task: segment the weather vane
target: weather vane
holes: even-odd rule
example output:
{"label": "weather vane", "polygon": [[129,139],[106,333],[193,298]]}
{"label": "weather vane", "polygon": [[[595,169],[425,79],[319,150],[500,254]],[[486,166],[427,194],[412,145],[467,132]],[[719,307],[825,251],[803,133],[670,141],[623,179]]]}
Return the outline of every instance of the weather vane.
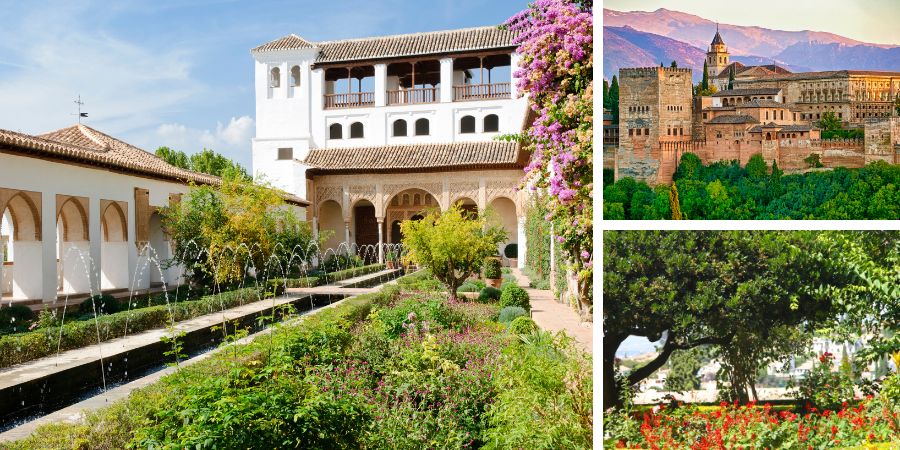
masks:
{"label": "weather vane", "polygon": [[78,105],[78,111],[77,115],[78,119],[78,123],[81,124],[81,118],[85,118],[89,117],[87,112],[83,112],[82,113],[81,108],[84,104],[84,103],[81,99],[79,94],[77,99],[73,102]]}

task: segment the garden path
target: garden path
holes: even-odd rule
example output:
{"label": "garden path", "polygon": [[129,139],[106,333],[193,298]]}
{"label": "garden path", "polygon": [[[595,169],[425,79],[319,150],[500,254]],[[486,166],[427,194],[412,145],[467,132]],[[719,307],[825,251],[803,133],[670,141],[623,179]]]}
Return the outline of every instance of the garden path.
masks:
{"label": "garden path", "polygon": [[578,313],[567,305],[555,301],[550,290],[542,290],[529,287],[529,278],[518,268],[511,268],[512,274],[517,278],[517,284],[528,292],[532,308],[532,318],[542,329],[553,331],[565,331],[567,335],[572,336],[584,350],[592,354],[593,338],[593,328],[591,322],[582,322]]}

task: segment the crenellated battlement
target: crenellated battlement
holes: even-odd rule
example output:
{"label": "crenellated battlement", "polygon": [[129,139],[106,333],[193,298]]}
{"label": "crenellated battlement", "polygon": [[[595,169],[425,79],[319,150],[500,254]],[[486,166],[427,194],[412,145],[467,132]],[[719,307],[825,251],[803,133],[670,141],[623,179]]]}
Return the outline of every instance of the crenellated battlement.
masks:
{"label": "crenellated battlement", "polygon": [[689,74],[693,71],[689,68],[654,67],[643,67],[639,68],[619,68],[619,78],[635,78],[651,76],[658,76],[659,72],[668,73],[682,73]]}
{"label": "crenellated battlement", "polygon": [[810,147],[823,148],[823,149],[830,148],[843,148],[841,149],[856,148],[860,149],[864,148],[864,139],[849,138],[847,139],[830,139],[826,140],[818,139],[809,140]]}

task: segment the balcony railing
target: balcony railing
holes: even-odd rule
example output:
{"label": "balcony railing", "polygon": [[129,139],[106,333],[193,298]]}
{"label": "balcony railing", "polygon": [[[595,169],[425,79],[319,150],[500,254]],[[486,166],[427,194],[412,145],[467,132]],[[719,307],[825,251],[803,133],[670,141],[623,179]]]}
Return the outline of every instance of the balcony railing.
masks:
{"label": "balcony railing", "polygon": [[453,87],[455,101],[490,99],[499,99],[510,98],[510,82],[503,83],[483,84],[475,84],[457,85]]}
{"label": "balcony railing", "polygon": [[361,92],[357,93],[325,94],[325,108],[349,108],[374,106],[374,92]]}
{"label": "balcony railing", "polygon": [[409,104],[432,103],[439,101],[439,88],[435,87],[431,88],[419,88],[400,90],[387,90],[387,105],[404,104]]}

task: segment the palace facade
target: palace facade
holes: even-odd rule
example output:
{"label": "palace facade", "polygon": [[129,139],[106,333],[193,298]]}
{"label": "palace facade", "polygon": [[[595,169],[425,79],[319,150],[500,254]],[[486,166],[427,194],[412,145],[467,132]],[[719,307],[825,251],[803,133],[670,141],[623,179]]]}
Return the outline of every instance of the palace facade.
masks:
{"label": "palace facade", "polygon": [[[776,161],[780,168],[792,171],[807,170],[816,158],[825,167],[860,167],[877,159],[900,165],[900,120],[893,106],[900,90],[900,72],[842,71],[792,73],[778,66],[747,66],[731,62],[722,37],[717,31],[709,49],[706,62],[710,81],[719,90],[710,96],[693,96],[691,69],[658,67],[646,68],[622,68],[619,74],[619,115],[618,134],[604,130],[604,167],[613,167],[617,178],[628,176],[655,184],[670,182],[681,154],[692,151],[705,162],[738,160],[744,165],[753,154],[760,154],[768,161]],[[833,112],[846,128],[863,129],[864,139],[823,140],[816,124],[826,112]]]}
{"label": "palace facade", "polygon": [[310,202],[309,218],[316,233],[329,232],[326,248],[378,246],[380,261],[386,244],[400,242],[400,222],[415,217],[428,208],[448,209],[454,203],[475,210],[493,209],[508,233],[507,243],[518,243],[518,264],[524,264],[524,194],[517,189],[529,156],[517,143],[497,140],[499,135],[522,132],[527,114],[527,100],[517,94],[512,70],[519,63],[511,33],[493,26],[488,27],[333,41],[313,42],[292,34],[254,48],[257,131],[253,144],[253,173]]}

